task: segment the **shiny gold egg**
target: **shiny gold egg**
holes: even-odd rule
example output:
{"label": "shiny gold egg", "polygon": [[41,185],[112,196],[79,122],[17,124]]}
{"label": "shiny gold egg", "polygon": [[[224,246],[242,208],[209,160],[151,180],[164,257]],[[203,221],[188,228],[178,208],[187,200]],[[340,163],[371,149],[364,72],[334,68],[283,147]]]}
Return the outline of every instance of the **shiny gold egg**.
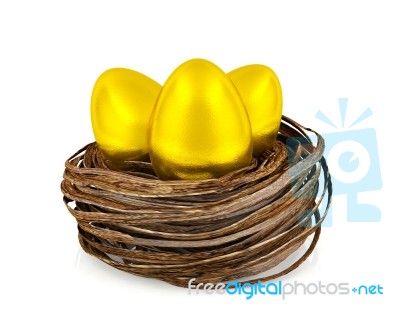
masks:
{"label": "shiny gold egg", "polygon": [[102,73],[95,83],[91,100],[91,118],[94,135],[98,146],[102,152],[105,159],[110,168],[117,169],[123,169],[127,168],[125,161],[132,160],[148,160],[148,149],[147,130],[148,124],[154,104],[161,89],[160,85],[150,78],[138,72],[132,70],[121,68],[113,68]]}
{"label": "shiny gold egg", "polygon": [[263,65],[254,64],[241,67],[227,74],[231,79],[239,92],[248,113],[252,128],[253,144],[253,156],[257,157],[266,150],[271,149],[273,145],[279,130],[282,114],[282,95],[281,86],[278,78],[274,71],[268,67]]}
{"label": "shiny gold egg", "polygon": [[250,122],[242,101],[233,83],[223,71],[211,62],[201,59],[193,59],[182,64],[170,75],[161,91],[153,111],[149,127],[149,151],[152,164],[159,178],[164,180],[183,179],[204,179],[217,178],[233,171],[249,165],[252,158],[252,139]]}

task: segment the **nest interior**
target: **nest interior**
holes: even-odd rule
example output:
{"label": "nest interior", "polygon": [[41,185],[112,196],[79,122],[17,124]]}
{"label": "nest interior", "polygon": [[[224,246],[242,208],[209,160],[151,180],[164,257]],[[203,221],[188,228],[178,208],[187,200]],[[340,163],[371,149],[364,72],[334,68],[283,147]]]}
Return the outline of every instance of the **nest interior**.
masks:
{"label": "nest interior", "polygon": [[[88,144],[67,160],[61,188],[66,206],[78,222],[78,236],[80,244],[85,251],[106,263],[121,270],[141,276],[159,279],[175,285],[185,287],[190,279],[195,278],[193,284],[203,282],[225,282],[256,275],[273,268],[299,248],[309,236],[314,235],[311,243],[303,255],[283,271],[245,282],[268,281],[288,273],[299,266],[312,252],[319,238],[322,222],[329,208],[332,191],[330,176],[323,154],[325,141],[318,133],[304,127],[287,117],[283,117],[278,137],[273,149],[244,169],[236,171],[217,179],[197,181],[162,181],[157,178],[149,162],[131,162],[129,171],[114,171],[107,167],[95,143]],[[315,145],[306,132],[315,132],[317,140]],[[324,196],[324,212],[320,212]]]}

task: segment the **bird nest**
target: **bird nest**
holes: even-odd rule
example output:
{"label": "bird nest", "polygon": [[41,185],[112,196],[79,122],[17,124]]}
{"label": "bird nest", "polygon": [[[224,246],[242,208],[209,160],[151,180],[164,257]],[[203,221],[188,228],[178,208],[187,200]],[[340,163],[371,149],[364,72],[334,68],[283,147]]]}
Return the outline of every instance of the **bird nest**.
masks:
{"label": "bird nest", "polygon": [[[300,125],[287,117],[283,117],[278,136],[272,150],[253,160],[250,166],[216,179],[189,181],[162,181],[157,178],[150,162],[130,162],[130,171],[115,171],[108,168],[96,144],[92,143],[84,147],[67,160],[61,188],[66,206],[78,223],[80,245],[89,254],[116,268],[136,275],[163,280],[174,285],[185,287],[190,279],[195,278],[197,283],[214,283],[230,281],[257,275],[278,265],[301,246],[309,236],[314,235],[311,243],[301,257],[282,271],[245,282],[268,281],[288,273],[298,267],[312,252],[318,240],[321,230],[321,224],[329,209],[332,187],[327,165],[323,156],[324,140],[319,134]],[[314,145],[306,131],[315,133],[317,141]],[[322,202],[324,206],[320,214]]]}

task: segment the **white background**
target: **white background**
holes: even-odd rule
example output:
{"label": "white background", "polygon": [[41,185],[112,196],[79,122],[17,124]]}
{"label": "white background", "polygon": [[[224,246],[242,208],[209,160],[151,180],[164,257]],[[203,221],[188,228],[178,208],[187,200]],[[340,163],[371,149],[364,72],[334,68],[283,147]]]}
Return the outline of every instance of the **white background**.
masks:
{"label": "white background", "polygon": [[[398,313],[390,307],[399,289],[397,277],[399,215],[396,208],[398,167],[392,153],[398,150],[398,121],[393,115],[399,110],[400,49],[398,45],[400,25],[395,1],[256,1],[147,1],[9,1],[0,3],[0,200],[1,234],[0,323],[77,324],[81,323],[106,324],[111,322],[138,323],[140,318],[146,323],[199,324],[209,322],[243,323],[297,322],[306,324],[323,323],[331,324],[381,320],[385,316],[398,320]],[[162,83],[177,65],[195,56],[209,59],[226,71],[251,63],[259,63],[271,66],[280,78],[284,94],[284,114],[323,133],[334,131],[313,117],[319,108],[337,123],[339,119],[337,97],[349,97],[349,120],[353,120],[369,106],[375,113],[359,127],[374,127],[377,131],[383,186],[382,190],[360,196],[361,200],[378,205],[383,213],[381,223],[348,223],[346,217],[345,197],[335,197],[333,227],[323,229],[321,239],[312,258],[282,281],[325,282],[347,282],[359,284],[380,284],[385,288],[382,296],[290,296],[284,302],[278,297],[255,297],[247,302],[243,296],[189,295],[186,290],[157,281],[133,276],[114,269],[83,253],[78,244],[76,222],[63,205],[60,189],[64,161],[79,148],[93,140],[89,111],[91,90],[98,75],[106,69],[118,66],[137,70]]]}

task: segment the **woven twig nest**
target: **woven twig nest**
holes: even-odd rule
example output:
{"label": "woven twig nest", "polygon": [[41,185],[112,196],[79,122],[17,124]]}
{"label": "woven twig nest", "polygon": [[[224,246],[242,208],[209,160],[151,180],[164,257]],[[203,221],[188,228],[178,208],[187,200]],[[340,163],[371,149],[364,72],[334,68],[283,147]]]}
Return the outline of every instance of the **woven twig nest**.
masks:
{"label": "woven twig nest", "polygon": [[[313,131],[305,128],[287,117],[283,117],[278,137],[273,149],[247,168],[216,179],[197,181],[162,181],[157,179],[150,163],[132,162],[130,171],[125,172],[108,169],[95,143],[87,145],[66,161],[64,179],[61,185],[65,204],[78,223],[79,241],[85,251],[106,263],[121,270],[141,276],[160,279],[177,286],[187,286],[189,280],[196,277],[196,283],[213,283],[230,281],[259,274],[270,269],[280,263],[301,246],[309,235],[315,235],[308,250],[291,266],[276,274],[254,280],[266,281],[284,275],[299,266],[312,252],[318,240],[323,219],[329,207],[332,190],[329,172],[323,155],[324,145],[323,138]],[[319,207],[326,192],[328,199],[321,217]],[[318,140],[314,146],[305,131],[314,132]],[[322,195],[318,194],[321,170],[324,177]]]}

